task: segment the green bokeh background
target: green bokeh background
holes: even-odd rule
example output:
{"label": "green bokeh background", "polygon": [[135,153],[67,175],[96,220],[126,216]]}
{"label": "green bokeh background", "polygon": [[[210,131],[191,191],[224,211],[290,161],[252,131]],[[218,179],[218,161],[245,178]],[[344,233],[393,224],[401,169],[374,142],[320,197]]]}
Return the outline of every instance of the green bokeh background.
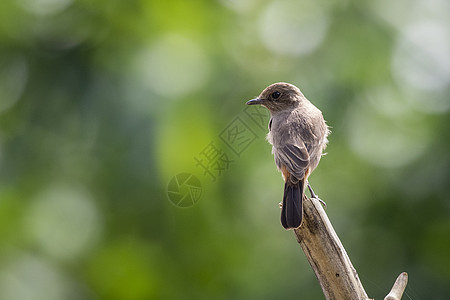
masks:
{"label": "green bokeh background", "polygon": [[[351,1],[231,0],[154,1],[136,0],[8,0],[0,2],[0,299],[85,299],[132,300],[155,299],[323,299],[322,291],[292,232],[286,231],[280,226],[278,203],[281,199],[283,184],[264,137],[267,130],[248,117],[256,110],[245,110],[245,103],[272,82],[285,81],[295,84],[322,111],[333,132],[326,155],[310,180],[318,195],[328,203],[327,212],[371,298],[383,299],[400,272],[408,271],[410,278],[405,299],[448,299],[450,278],[450,98],[450,4],[442,0]],[[179,173],[193,174],[201,183],[201,195],[193,207],[179,208],[168,199],[169,181]],[[251,129],[253,140],[236,154],[225,138],[238,119]],[[195,162],[213,144],[228,161],[220,172],[211,165],[215,180]]]}

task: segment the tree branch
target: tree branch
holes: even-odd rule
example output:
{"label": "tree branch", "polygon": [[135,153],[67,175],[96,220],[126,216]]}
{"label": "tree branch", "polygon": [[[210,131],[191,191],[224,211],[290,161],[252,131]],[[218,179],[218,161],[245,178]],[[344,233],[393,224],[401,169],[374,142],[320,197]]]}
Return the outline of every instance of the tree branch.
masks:
{"label": "tree branch", "polygon": [[406,287],[408,280],[408,275],[406,272],[402,272],[397,278],[390,292],[384,299],[385,300],[400,300]]}
{"label": "tree branch", "polygon": [[[301,227],[295,230],[295,235],[316,275],[326,299],[341,300],[366,300],[368,297],[356,272],[344,248],[332,226],[323,208],[318,200],[305,197],[303,205],[304,210],[303,215],[303,221]],[[393,295],[398,298],[385,298],[385,300],[399,300],[407,283],[403,280],[404,286],[396,282],[393,289],[397,286],[402,287],[401,293],[395,292]]]}

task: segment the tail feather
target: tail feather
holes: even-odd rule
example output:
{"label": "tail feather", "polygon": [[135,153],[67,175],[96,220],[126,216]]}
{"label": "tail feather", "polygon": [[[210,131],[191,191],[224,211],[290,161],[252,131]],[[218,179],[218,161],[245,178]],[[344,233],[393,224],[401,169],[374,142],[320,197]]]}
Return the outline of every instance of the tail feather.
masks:
{"label": "tail feather", "polygon": [[285,183],[283,201],[281,217],[281,221],[282,225],[285,229],[293,229],[297,228],[301,225],[303,212],[302,203],[304,191],[304,187],[303,180],[298,181],[295,185],[288,181]]}

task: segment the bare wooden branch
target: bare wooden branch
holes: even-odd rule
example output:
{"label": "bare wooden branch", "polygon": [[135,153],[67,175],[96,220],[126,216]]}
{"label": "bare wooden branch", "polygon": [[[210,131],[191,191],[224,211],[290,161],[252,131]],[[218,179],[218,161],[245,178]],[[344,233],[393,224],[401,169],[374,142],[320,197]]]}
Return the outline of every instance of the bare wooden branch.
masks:
{"label": "bare wooden branch", "polygon": [[402,272],[397,278],[390,292],[384,299],[385,300],[400,300],[403,294],[407,284],[408,280],[408,275],[406,272]]}
{"label": "bare wooden branch", "polygon": [[[318,200],[305,197],[303,206],[304,210],[303,215],[303,221],[301,227],[295,230],[295,235],[316,275],[326,299],[339,300],[364,300],[369,299],[364,289],[356,271],[351,262],[342,244],[332,226],[322,206]],[[398,298],[385,298],[385,300],[400,300],[404,289],[406,285],[407,277],[406,273],[402,273],[397,280],[394,287],[389,295],[393,296]]]}
{"label": "bare wooden branch", "polygon": [[326,299],[341,300],[356,300],[369,299],[348,256],[344,248],[332,226],[323,208],[318,200],[305,197],[303,207],[304,207],[303,220],[301,227],[295,230],[295,235],[318,279]]}

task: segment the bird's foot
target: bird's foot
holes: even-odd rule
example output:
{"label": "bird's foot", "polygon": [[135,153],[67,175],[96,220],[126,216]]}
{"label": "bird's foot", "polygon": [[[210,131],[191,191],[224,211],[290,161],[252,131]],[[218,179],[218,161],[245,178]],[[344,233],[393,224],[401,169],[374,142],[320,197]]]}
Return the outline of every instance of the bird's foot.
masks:
{"label": "bird's foot", "polygon": [[327,206],[326,202],[325,202],[316,195],[311,198],[313,198],[317,200],[321,203],[324,208],[328,207]]}
{"label": "bird's foot", "polygon": [[278,205],[280,209],[283,207],[283,203],[281,202],[280,201]]}
{"label": "bird's foot", "polygon": [[315,194],[310,185],[308,181],[307,186],[310,192],[311,196],[311,198],[313,198],[317,200],[321,203],[324,208],[328,207],[327,206],[326,203]]}

